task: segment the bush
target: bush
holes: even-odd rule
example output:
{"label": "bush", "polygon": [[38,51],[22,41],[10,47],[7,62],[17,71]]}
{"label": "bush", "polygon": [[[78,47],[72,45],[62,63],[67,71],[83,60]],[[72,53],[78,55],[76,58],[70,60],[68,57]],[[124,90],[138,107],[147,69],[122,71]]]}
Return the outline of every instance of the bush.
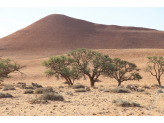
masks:
{"label": "bush", "polygon": [[80,84],[76,84],[72,86],[72,90],[73,89],[85,88],[85,86],[84,86],[79,83]]}
{"label": "bush", "polygon": [[140,104],[135,102],[130,102],[126,100],[120,99],[116,100],[113,100],[113,103],[115,103],[115,105],[125,107],[132,107],[130,106],[135,107],[140,107]]}
{"label": "bush", "polygon": [[149,95],[151,94],[147,91],[145,91],[146,96],[147,95]]}
{"label": "bush", "polygon": [[158,84],[155,84],[151,85],[151,87],[159,87],[159,85]]}
{"label": "bush", "polygon": [[127,88],[130,86],[134,86],[138,88],[140,86],[137,84],[127,84],[126,87]]}
{"label": "bush", "polygon": [[159,88],[158,93],[162,93],[164,92],[160,89]]}
{"label": "bush", "polygon": [[24,91],[24,94],[33,94],[33,90],[32,89],[28,89]]}
{"label": "bush", "polygon": [[66,81],[61,84],[68,84],[68,82]]}
{"label": "bush", "polygon": [[139,92],[144,92],[146,90],[144,89],[140,88],[136,90]]}
{"label": "bush", "polygon": [[110,92],[110,90],[109,89],[105,89],[104,92]]}
{"label": "bush", "polygon": [[73,92],[72,91],[68,91],[67,93],[66,91],[66,95],[73,95]]}
{"label": "bush", "polygon": [[51,92],[52,93],[46,93],[42,95],[37,99],[42,100],[49,100],[62,101],[64,100],[63,96],[61,95],[56,94]]}
{"label": "bush", "polygon": [[0,93],[0,98],[8,98],[13,97],[10,93]]}
{"label": "bush", "polygon": [[12,90],[16,90],[13,85],[6,85],[5,87],[4,85],[3,91]]}
{"label": "bush", "polygon": [[35,89],[34,94],[41,94],[45,93],[54,92],[52,87],[48,86],[50,87],[43,88],[39,88]]}
{"label": "bush", "polygon": [[86,92],[86,90],[82,88],[74,90],[76,92]]}
{"label": "bush", "polygon": [[59,86],[57,87],[59,88],[63,88],[65,87],[61,85]]}
{"label": "bush", "polygon": [[104,89],[102,88],[97,89],[100,91],[104,91]]}
{"label": "bush", "polygon": [[110,89],[109,91],[115,93],[130,93],[130,90],[125,88],[112,88],[114,89]]}
{"label": "bush", "polygon": [[146,89],[150,89],[150,87],[146,85],[143,85],[145,86],[141,86]]}
{"label": "bush", "polygon": [[33,99],[31,100],[27,103],[34,104],[45,104],[49,102],[46,100]]}
{"label": "bush", "polygon": [[34,87],[30,85],[31,86],[26,86],[25,90],[26,89],[34,89]]}

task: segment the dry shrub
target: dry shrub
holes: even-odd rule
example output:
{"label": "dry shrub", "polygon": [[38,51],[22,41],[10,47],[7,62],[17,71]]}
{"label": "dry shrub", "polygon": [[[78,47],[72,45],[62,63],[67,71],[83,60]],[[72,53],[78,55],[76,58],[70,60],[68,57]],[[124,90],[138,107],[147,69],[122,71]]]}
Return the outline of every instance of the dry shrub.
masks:
{"label": "dry shrub", "polygon": [[110,89],[105,89],[104,92],[110,92]]}
{"label": "dry shrub", "polygon": [[64,99],[62,95],[60,95],[50,92],[52,93],[46,93],[42,95],[37,99],[42,100],[48,100],[59,101],[63,101]]}
{"label": "dry shrub", "polygon": [[100,91],[104,91],[104,89],[102,88],[97,89]]}
{"label": "dry shrub", "polygon": [[151,94],[147,91],[145,91],[146,96],[147,95],[149,95]]}
{"label": "dry shrub", "polygon": [[59,86],[57,87],[59,88],[63,88],[65,87],[61,85]]}
{"label": "dry shrub", "polygon": [[27,103],[34,104],[45,104],[49,102],[46,100],[33,99],[31,100]]}
{"label": "dry shrub", "polygon": [[140,92],[144,92],[146,90],[142,88],[138,88],[137,91]]}
{"label": "dry shrub", "polygon": [[133,102],[130,102],[126,100],[124,100],[120,98],[121,99],[115,100],[113,100],[113,104],[114,102],[116,106],[129,107],[140,107],[140,104],[132,101]]}
{"label": "dry shrub", "polygon": [[158,93],[162,93],[164,92],[160,89],[159,88]]}
{"label": "dry shrub", "polygon": [[68,91],[67,93],[66,91],[66,95],[73,95],[73,92],[72,91]]}
{"label": "dry shrub", "polygon": [[35,89],[34,94],[41,94],[45,93],[54,92],[53,88],[50,86],[49,87],[43,88],[39,88]]}
{"label": "dry shrub", "polygon": [[31,86],[26,86],[25,90],[26,89],[34,89],[34,87],[30,85]]}
{"label": "dry shrub", "polygon": [[130,93],[130,90],[125,88],[113,88],[108,90],[111,92],[116,93]]}
{"label": "dry shrub", "polygon": [[16,90],[14,86],[12,85],[6,85],[5,87],[4,85],[3,91],[12,90]]}
{"label": "dry shrub", "polygon": [[145,86],[141,86],[146,89],[150,89],[151,88],[147,85],[143,85]]}
{"label": "dry shrub", "polygon": [[28,89],[24,91],[24,94],[33,94],[35,92],[31,89]]}
{"label": "dry shrub", "polygon": [[74,85],[73,84],[72,89],[74,89],[84,88],[86,87],[79,83]]}
{"label": "dry shrub", "polygon": [[159,85],[158,84],[155,84],[151,85],[151,87],[159,87]]}
{"label": "dry shrub", "polygon": [[68,84],[68,82],[64,81],[66,82],[61,83],[64,84]]}
{"label": "dry shrub", "polygon": [[0,98],[9,98],[14,97],[9,93],[0,93]]}
{"label": "dry shrub", "polygon": [[80,88],[73,91],[77,92],[86,92],[86,90],[82,88]]}

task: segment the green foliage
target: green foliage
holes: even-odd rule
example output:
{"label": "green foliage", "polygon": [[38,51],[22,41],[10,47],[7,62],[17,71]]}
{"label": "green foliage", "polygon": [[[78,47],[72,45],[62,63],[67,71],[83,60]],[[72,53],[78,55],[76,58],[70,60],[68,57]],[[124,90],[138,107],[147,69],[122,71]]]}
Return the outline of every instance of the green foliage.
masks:
{"label": "green foliage", "polygon": [[70,84],[73,85],[72,80],[74,81],[76,79],[80,79],[82,77],[78,72],[77,68],[75,67],[70,66],[72,65],[74,61],[75,60],[70,57],[68,57],[61,55],[63,56],[50,57],[48,61],[43,61],[42,64],[44,66],[49,70],[45,71],[45,74],[48,76],[56,75],[54,76],[57,77],[59,79],[60,77],[65,79],[68,83],[69,86]]}
{"label": "green foliage", "polygon": [[139,75],[140,68],[139,70],[136,65],[133,63],[126,61],[124,61],[118,58],[114,58],[113,61],[114,66],[110,68],[113,68],[111,69],[106,69],[104,73],[105,75],[113,78],[117,80],[118,82],[118,86],[121,85],[121,84],[123,81],[134,80],[138,80],[138,81],[143,78]]}
{"label": "green foliage", "polygon": [[83,49],[78,49],[73,51],[69,53],[68,52],[68,56],[74,59],[73,67],[74,66],[77,70],[78,68],[78,72],[82,74],[84,77],[85,79],[85,76],[88,76],[90,80],[91,84],[91,88],[92,87],[94,86],[94,82],[97,81],[98,77],[103,74],[103,73],[107,66],[108,68],[109,66],[109,69],[114,66],[110,63],[112,63],[112,59],[108,57],[106,57],[102,54],[91,50],[89,49],[81,48]]}
{"label": "green foliage", "polygon": [[12,63],[12,61],[8,58],[4,60],[0,59],[0,81],[3,81],[4,77],[5,78],[11,77],[8,75],[13,72],[17,72],[15,71],[22,73],[20,74],[24,74],[19,71],[19,70],[25,66],[20,66],[20,65],[16,63]]}
{"label": "green foliage", "polygon": [[147,59],[148,57],[148,61],[147,66],[144,71],[147,72],[148,72],[153,76],[155,76],[158,82],[159,86],[161,86],[161,84],[160,80],[161,76],[164,72],[164,61],[163,56],[148,56]]}

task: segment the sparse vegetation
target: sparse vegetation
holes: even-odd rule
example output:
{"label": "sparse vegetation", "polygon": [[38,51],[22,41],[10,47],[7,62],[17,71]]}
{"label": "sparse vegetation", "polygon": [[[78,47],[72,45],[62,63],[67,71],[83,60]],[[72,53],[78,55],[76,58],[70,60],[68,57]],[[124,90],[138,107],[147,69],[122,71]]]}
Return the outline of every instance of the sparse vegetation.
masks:
{"label": "sparse vegetation", "polygon": [[130,90],[125,88],[113,88],[108,90],[111,92],[116,93],[130,93]]}
{"label": "sparse vegetation", "polygon": [[86,92],[86,90],[82,88],[78,89],[73,90],[76,92]]}
{"label": "sparse vegetation", "polygon": [[104,89],[104,92],[110,92],[110,90],[108,89]]}
{"label": "sparse vegetation", "polygon": [[150,95],[150,92],[146,91],[145,92],[146,95]]}
{"label": "sparse vegetation", "polygon": [[31,89],[28,89],[24,91],[24,94],[33,94],[35,92]]}
{"label": "sparse vegetation", "polygon": [[160,80],[162,75],[164,72],[164,61],[163,56],[157,56],[159,57],[155,56],[149,56],[147,57],[149,61],[148,60],[148,64],[146,68],[145,67],[145,72],[150,72],[151,75],[156,77],[156,78],[158,82],[159,86],[161,86],[161,80]]}
{"label": "sparse vegetation", "polygon": [[73,95],[73,92],[72,91],[68,91],[67,93],[66,91],[66,95]]}
{"label": "sparse vegetation", "polygon": [[43,88],[39,88],[35,89],[34,94],[42,94],[52,92],[54,92],[53,88],[50,86],[49,87]]}
{"label": "sparse vegetation", "polygon": [[6,85],[3,87],[3,91],[12,90],[16,90],[14,86],[12,85]]}
{"label": "sparse vegetation", "polygon": [[162,93],[164,92],[160,89],[159,88],[158,93]]}
{"label": "sparse vegetation", "polygon": [[129,107],[140,107],[140,104],[135,102],[130,102],[126,100],[124,100],[120,98],[121,99],[115,100],[113,100],[113,104],[114,102],[116,106]]}
{"label": "sparse vegetation", "polygon": [[59,88],[63,88],[65,87],[61,85],[59,86],[57,87]]}
{"label": "sparse vegetation", "polygon": [[85,88],[85,86],[79,83],[80,84],[75,84],[72,86],[72,90],[73,89]]}
{"label": "sparse vegetation", "polygon": [[145,86],[141,86],[146,89],[150,89],[150,87],[146,85],[143,85]]}
{"label": "sparse vegetation", "polygon": [[102,88],[97,89],[100,91],[104,91],[104,89]]}
{"label": "sparse vegetation", "polygon": [[34,104],[45,104],[49,102],[46,100],[33,99],[31,100],[27,103]]}
{"label": "sparse vegetation", "polygon": [[142,88],[138,88],[137,91],[140,92],[144,92],[146,90]]}
{"label": "sparse vegetation", "polygon": [[56,94],[52,92],[50,93],[46,93],[42,95],[37,99],[42,100],[48,100],[59,101],[63,101],[64,99],[62,95]]}
{"label": "sparse vegetation", "polygon": [[0,98],[9,98],[14,97],[9,93],[1,93],[0,91]]}

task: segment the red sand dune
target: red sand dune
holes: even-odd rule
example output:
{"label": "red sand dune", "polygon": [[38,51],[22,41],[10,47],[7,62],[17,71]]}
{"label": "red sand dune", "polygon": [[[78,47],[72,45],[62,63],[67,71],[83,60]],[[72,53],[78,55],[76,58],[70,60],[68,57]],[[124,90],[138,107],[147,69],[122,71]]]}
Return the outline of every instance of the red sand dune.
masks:
{"label": "red sand dune", "polygon": [[154,48],[159,49],[164,48],[164,31],[159,31],[157,30],[138,27],[127,27],[112,25],[107,25],[97,24],[73,18],[63,15],[54,14],[45,17],[26,27],[10,35],[0,39],[0,49],[1,53],[5,56],[17,56],[19,57],[36,55],[40,57],[44,57],[48,56],[61,54],[66,53],[77,48],[105,49],[122,49],[145,48]]}

